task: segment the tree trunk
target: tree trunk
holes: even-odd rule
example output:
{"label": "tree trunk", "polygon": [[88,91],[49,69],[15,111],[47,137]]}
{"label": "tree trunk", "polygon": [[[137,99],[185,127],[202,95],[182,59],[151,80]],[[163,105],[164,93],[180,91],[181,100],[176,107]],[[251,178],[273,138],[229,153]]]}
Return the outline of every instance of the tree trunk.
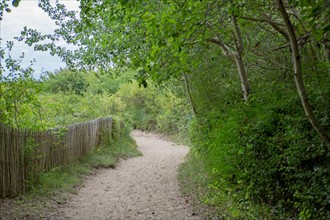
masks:
{"label": "tree trunk", "polygon": [[197,113],[195,106],[193,102],[193,101],[190,88],[187,74],[185,73],[183,73],[183,77],[185,84],[186,89],[189,100],[193,114],[196,115]]}
{"label": "tree trunk", "polygon": [[238,42],[235,42],[236,46],[235,57],[235,61],[237,65],[241,82],[241,87],[243,94],[244,100],[247,101],[248,101],[248,97],[250,92],[250,87],[249,83],[246,69],[242,57],[244,51],[244,47],[242,35],[239,27],[237,23],[237,20],[235,16],[232,16],[232,20],[235,28],[236,37],[236,41]]}
{"label": "tree trunk", "polygon": [[314,114],[311,106],[309,102],[303,81],[302,72],[301,59],[299,51],[298,44],[295,32],[292,24],[289,18],[285,8],[282,0],[276,0],[278,9],[283,19],[289,35],[292,52],[292,56],[294,65],[294,76],[295,82],[297,89],[299,95],[306,115],[312,125],[329,149],[330,149],[330,140],[326,132],[323,128],[319,123]]}
{"label": "tree trunk", "polygon": [[238,54],[235,54],[235,61],[238,68],[241,83],[241,87],[243,94],[244,100],[247,101],[248,101],[248,97],[250,93],[250,86],[248,80],[248,78],[244,63],[240,54],[236,53]]}
{"label": "tree trunk", "polygon": [[218,45],[221,49],[224,55],[235,62],[238,69],[241,83],[241,88],[243,95],[245,101],[248,101],[248,97],[250,93],[250,85],[248,79],[247,72],[242,57],[243,48],[241,44],[238,44],[236,51],[235,51],[231,49],[223,42],[218,38],[210,38],[209,41]]}

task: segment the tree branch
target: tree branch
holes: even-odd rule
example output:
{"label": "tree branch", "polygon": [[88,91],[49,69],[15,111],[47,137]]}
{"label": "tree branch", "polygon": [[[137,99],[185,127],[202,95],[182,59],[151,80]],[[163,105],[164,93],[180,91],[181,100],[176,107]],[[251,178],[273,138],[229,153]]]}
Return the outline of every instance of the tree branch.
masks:
{"label": "tree branch", "polygon": [[213,38],[208,39],[208,41],[217,45],[220,46],[221,49],[224,55],[229,58],[233,60],[234,62],[235,60],[235,53],[224,43],[218,38],[215,37]]}
{"label": "tree branch", "polygon": [[[312,35],[310,33],[306,35],[298,38],[297,41],[298,45],[299,45],[303,46],[306,42],[307,43],[311,41],[307,39]],[[291,46],[290,42],[289,44],[284,45],[274,49],[271,51],[275,51],[290,47]]]}
{"label": "tree branch", "polygon": [[286,40],[289,41],[289,37],[287,32],[284,29],[284,25],[280,23],[273,21],[270,17],[265,14],[263,14],[263,17],[265,18],[257,18],[243,17],[245,16],[239,17],[246,20],[248,20],[262,23],[266,23],[270,25],[270,26],[284,37],[285,37]]}
{"label": "tree branch", "polygon": [[239,28],[237,24],[237,20],[235,16],[231,17],[233,18],[233,22],[237,38],[237,50],[240,55],[242,55],[244,50],[244,47],[241,33]]}

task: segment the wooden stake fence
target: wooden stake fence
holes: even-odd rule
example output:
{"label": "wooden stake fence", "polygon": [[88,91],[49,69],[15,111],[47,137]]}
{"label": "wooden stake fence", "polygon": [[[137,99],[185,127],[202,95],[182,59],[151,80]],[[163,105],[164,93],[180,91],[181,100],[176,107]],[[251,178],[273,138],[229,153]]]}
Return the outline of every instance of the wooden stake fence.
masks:
{"label": "wooden stake fence", "polygon": [[[113,138],[113,123],[112,118],[100,118],[88,122],[76,124],[63,128],[54,129],[43,132],[16,129],[7,127],[0,124],[0,198],[15,197],[20,193],[25,191],[27,178],[31,178],[41,172],[43,172],[55,167],[68,165],[74,160],[91,152],[95,147],[99,145],[104,138]],[[121,129],[116,126],[115,130]]]}

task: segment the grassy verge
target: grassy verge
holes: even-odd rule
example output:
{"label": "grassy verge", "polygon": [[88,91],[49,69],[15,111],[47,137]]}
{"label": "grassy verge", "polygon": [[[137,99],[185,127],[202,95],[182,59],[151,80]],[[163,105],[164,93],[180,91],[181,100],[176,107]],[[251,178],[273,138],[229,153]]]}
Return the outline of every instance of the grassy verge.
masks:
{"label": "grassy verge", "polygon": [[30,190],[25,194],[13,199],[0,200],[0,219],[44,219],[48,214],[52,212],[55,207],[65,203],[69,195],[77,193],[85,178],[89,175],[94,174],[98,168],[111,168],[115,167],[119,160],[131,157],[140,156],[141,154],[137,149],[135,142],[127,135],[116,141],[107,141],[107,143],[100,146],[92,153],[76,161],[69,166],[63,167],[57,167],[47,172],[39,174],[36,182],[30,186]]}
{"label": "grassy verge", "polygon": [[[217,187],[218,181],[209,175],[204,161],[199,157],[190,152],[186,161],[179,167],[179,178],[180,186],[184,194],[189,198],[191,203],[199,210],[202,211],[207,219],[252,219],[276,219],[270,213],[268,207],[263,207],[256,204],[250,204],[248,209],[241,206],[235,199],[235,195],[229,193],[225,193]],[[226,187],[226,186],[220,184],[220,187]]]}
{"label": "grassy verge", "polygon": [[180,187],[183,193],[188,197],[190,201],[198,210],[202,211],[204,216],[211,218],[217,215],[217,213],[220,213],[219,207],[209,204],[211,203],[206,203],[206,200],[212,193],[208,187],[208,183],[210,182],[210,177],[208,176],[202,160],[199,160],[199,158],[194,156],[191,151],[188,156],[186,161],[179,167],[179,179]]}

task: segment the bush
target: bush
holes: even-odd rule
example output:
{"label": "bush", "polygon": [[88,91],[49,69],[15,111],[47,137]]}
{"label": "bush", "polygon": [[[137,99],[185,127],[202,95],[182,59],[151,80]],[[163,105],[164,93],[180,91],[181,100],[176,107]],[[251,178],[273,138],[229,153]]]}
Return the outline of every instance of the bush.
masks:
{"label": "bush", "polygon": [[[273,92],[262,90],[252,98],[248,104],[242,103],[231,104],[230,107],[220,113],[212,112],[205,116],[198,119],[193,128],[192,138],[194,145],[194,152],[203,161],[206,171],[210,177],[208,183],[209,191],[214,191],[202,200],[209,204],[221,206],[224,201],[228,201],[232,198],[234,202],[230,207],[232,217],[247,218],[248,215],[259,216],[271,215],[275,218],[326,219],[330,214],[330,181],[329,168],[330,155],[327,149],[306,118],[302,109],[300,101],[295,92],[279,85],[275,86],[271,85],[267,88]],[[312,96],[313,101],[322,96],[317,91]],[[272,208],[265,215],[265,205]],[[316,105],[317,109],[322,109],[323,103],[317,103],[321,106]],[[323,123],[326,128],[330,125]],[[231,198],[226,198],[229,194]],[[195,159],[190,162],[194,163]]]}
{"label": "bush", "polygon": [[186,99],[178,96],[170,87],[171,86],[161,87],[149,82],[147,88],[140,87],[136,81],[124,84],[120,87],[118,91],[114,96],[116,100],[120,100],[123,105],[122,112],[119,114],[126,119],[127,123],[131,125],[133,128],[151,131],[157,131],[172,134],[185,133],[184,130],[186,130],[189,118],[188,104]]}
{"label": "bush", "polygon": [[51,72],[46,72],[42,77],[44,90],[47,92],[56,93],[73,93],[77,95],[83,95],[84,92],[87,91],[88,84],[86,80],[81,73],[68,70],[60,70],[53,73]]}
{"label": "bush", "polygon": [[254,102],[259,103],[259,108],[250,109],[249,111],[254,111],[254,117],[250,117],[248,123],[244,128],[242,138],[242,145],[245,146],[244,155],[240,160],[245,172],[241,177],[241,181],[248,183],[246,192],[252,201],[265,203],[274,207],[273,213],[279,216],[320,219],[326,219],[330,214],[330,178],[328,168],[330,159],[327,147],[323,144],[321,140],[306,118],[300,105],[300,101],[295,94],[286,93],[278,102],[262,107],[259,99]]}

